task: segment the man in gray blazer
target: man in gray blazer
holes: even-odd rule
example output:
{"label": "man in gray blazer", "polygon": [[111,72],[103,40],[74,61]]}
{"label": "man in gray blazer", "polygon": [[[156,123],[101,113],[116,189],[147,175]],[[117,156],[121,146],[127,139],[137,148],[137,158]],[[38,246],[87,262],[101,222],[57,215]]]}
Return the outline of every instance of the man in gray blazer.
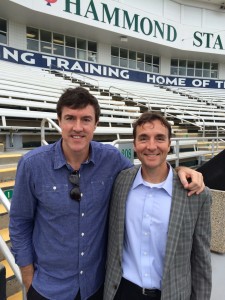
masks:
{"label": "man in gray blazer", "polygon": [[134,148],[142,164],[123,171],[119,174],[115,182],[112,194],[109,224],[109,233],[107,267],[105,283],[104,300],[146,300],[151,299],[160,300],[209,300],[211,292],[211,267],[210,244],[211,230],[210,217],[211,197],[208,187],[201,194],[188,196],[172,167],[166,161],[166,157],[170,149],[171,127],[168,121],[161,116],[147,111],[134,123]]}

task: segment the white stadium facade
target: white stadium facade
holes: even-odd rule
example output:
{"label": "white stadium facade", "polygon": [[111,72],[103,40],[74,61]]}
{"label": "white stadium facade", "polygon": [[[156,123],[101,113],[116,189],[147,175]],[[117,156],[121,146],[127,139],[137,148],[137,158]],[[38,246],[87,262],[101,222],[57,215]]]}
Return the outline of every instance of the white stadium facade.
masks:
{"label": "white stadium facade", "polygon": [[[173,134],[170,153],[167,158],[174,166],[184,164],[196,168],[225,151],[225,1],[221,0],[69,0],[0,0],[0,300],[25,300],[26,296],[21,284],[21,275],[10,252],[8,226],[10,203],[15,182],[15,176],[18,160],[24,153],[37,146],[55,141],[60,135],[55,108],[62,91],[69,87],[84,86],[98,99],[101,109],[100,121],[95,132],[94,139],[106,143],[111,143],[135,164],[140,163],[134,154],[132,139],[132,122],[145,110],[157,111],[165,115],[172,124]],[[225,266],[225,209],[224,200],[216,208],[216,224],[213,230],[212,248],[213,277],[212,300],[225,300],[224,274]]]}
{"label": "white stadium facade", "polygon": [[127,0],[116,1],[106,0],[100,1],[92,0],[0,0],[0,59],[12,62],[46,68],[53,65],[59,69],[105,77],[117,78],[129,81],[138,81],[151,84],[161,84],[186,87],[196,87],[224,89],[225,69],[224,55],[225,51],[225,11],[223,2],[215,0],[208,1],[160,0]]}

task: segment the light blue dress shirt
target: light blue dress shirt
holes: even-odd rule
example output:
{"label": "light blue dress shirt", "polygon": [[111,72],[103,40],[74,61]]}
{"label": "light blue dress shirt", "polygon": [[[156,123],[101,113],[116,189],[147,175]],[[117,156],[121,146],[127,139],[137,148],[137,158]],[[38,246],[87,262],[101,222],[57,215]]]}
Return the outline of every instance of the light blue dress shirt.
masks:
{"label": "light blue dress shirt", "polygon": [[170,167],[169,173],[165,181],[159,184],[152,184],[143,180],[140,167],[128,196],[126,204],[125,231],[122,268],[123,270],[123,277],[132,282],[144,288],[154,288],[161,289],[161,285],[163,272],[165,252],[166,249],[167,235],[170,213],[172,194],[172,188],[173,174],[171,166]]}

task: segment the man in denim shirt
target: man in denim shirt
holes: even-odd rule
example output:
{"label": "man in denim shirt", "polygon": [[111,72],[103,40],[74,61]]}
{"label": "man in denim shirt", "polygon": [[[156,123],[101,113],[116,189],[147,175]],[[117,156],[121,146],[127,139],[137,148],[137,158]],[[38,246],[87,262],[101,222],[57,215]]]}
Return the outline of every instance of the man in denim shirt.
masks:
{"label": "man in denim shirt", "polygon": [[[86,89],[80,87],[66,90],[59,99],[57,106],[57,112],[59,124],[62,130],[62,138],[54,144],[40,147],[27,153],[19,162],[10,213],[10,234],[15,261],[20,267],[24,284],[26,288],[28,300],[48,299],[53,300],[101,300],[105,273],[108,210],[110,195],[113,183],[116,177],[121,170],[131,167],[131,163],[113,146],[92,141],[94,131],[99,121],[100,109],[98,102]],[[201,174],[185,167],[179,171],[180,178],[185,188],[192,190],[189,194],[202,192],[204,185]],[[188,183],[186,178],[191,178],[192,182]]]}

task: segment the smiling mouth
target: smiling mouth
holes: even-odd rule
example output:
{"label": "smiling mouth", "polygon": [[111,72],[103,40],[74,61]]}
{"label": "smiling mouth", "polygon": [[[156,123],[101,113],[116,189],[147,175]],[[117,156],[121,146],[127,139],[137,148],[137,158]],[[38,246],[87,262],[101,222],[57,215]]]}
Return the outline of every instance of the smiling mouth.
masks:
{"label": "smiling mouth", "polygon": [[84,137],[83,135],[72,135],[70,136],[74,139],[80,139]]}
{"label": "smiling mouth", "polygon": [[160,153],[156,154],[144,154],[145,156],[150,157],[155,157],[161,154],[158,154]]}

